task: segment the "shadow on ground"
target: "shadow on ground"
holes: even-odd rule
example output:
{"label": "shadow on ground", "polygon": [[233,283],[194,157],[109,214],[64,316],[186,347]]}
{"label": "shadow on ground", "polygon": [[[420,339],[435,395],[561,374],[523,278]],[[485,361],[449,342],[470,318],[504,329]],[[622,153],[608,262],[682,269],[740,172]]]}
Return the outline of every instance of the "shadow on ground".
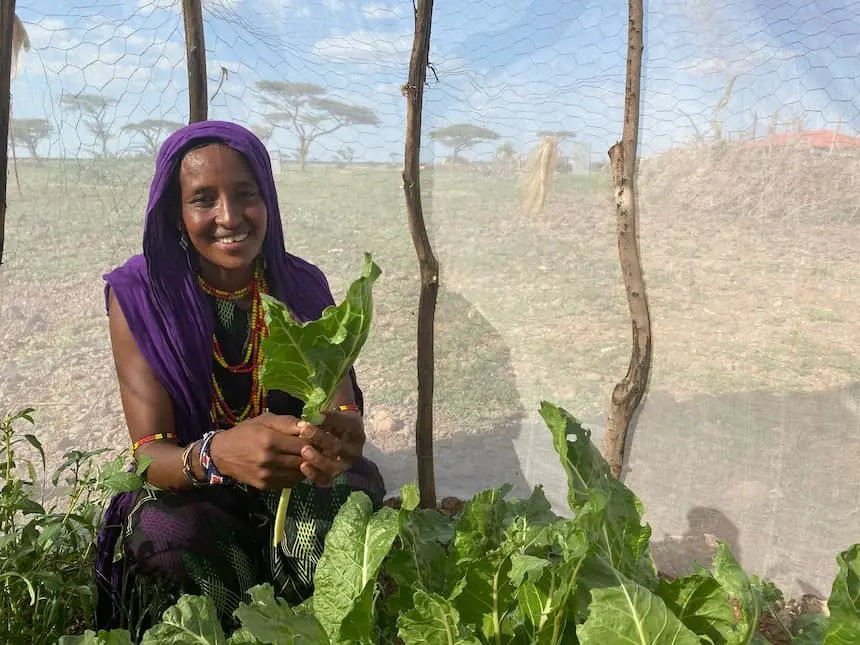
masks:
{"label": "shadow on ground", "polygon": [[[477,491],[510,483],[515,485],[511,495],[522,496],[530,494],[513,444],[525,416],[516,386],[510,351],[501,336],[475,306],[456,292],[442,288],[439,294],[436,321],[436,371],[434,459],[438,496],[470,497]],[[367,392],[368,408],[368,443],[364,453],[378,464],[384,475],[389,495],[396,495],[399,487],[417,479],[414,443],[414,398],[399,405],[374,405],[372,392]]]}
{"label": "shadow on ground", "polygon": [[[689,572],[694,559],[709,564],[716,538],[728,541],[748,572],[774,580],[788,595],[827,595],[836,570],[836,554],[860,540],[860,474],[855,465],[860,450],[860,382],[844,388],[815,392],[750,392],[696,396],[681,401],[664,392],[650,392],[644,401],[629,444],[625,482],[645,504],[646,520],[652,525],[656,561],[671,573]],[[547,432],[540,422],[525,423],[515,443],[527,484],[543,483],[558,513],[565,510],[565,479]],[[585,419],[597,447],[601,447],[603,419]]]}

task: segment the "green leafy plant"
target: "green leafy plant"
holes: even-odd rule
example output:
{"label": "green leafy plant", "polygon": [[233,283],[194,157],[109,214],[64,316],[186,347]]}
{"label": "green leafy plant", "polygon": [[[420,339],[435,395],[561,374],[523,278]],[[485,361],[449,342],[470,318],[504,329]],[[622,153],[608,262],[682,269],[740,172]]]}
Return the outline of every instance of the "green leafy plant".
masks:
{"label": "green leafy plant", "polygon": [[19,434],[16,427],[22,423],[34,424],[33,409],[27,408],[4,418],[0,424],[0,567],[0,642],[10,645],[52,642],[76,621],[89,621],[94,611],[95,591],[92,575],[92,562],[95,540],[105,502],[112,493],[137,488],[143,483],[140,474],[124,472],[125,460],[123,453],[109,461],[99,460],[106,450],[68,452],[50,478],[54,501],[47,503],[48,476],[44,449],[35,434]]}
{"label": "green leafy plant", "polygon": [[[711,571],[698,565],[692,574],[672,581],[658,579],[649,548],[650,529],[642,522],[640,501],[609,470],[586,430],[564,410],[545,402],[540,409],[568,477],[568,501],[574,517],[558,517],[538,486],[528,500],[508,499],[509,486],[478,492],[455,518],[419,506],[415,485],[404,486],[400,509],[385,507],[373,514],[367,495],[355,491],[341,509],[327,537],[325,551],[316,571],[314,595],[297,607],[288,606],[267,584],[255,587],[235,614],[242,626],[229,637],[222,632],[210,599],[184,595],[140,641],[141,645],[184,643],[223,645],[282,643],[444,645],[611,645],[622,642],[640,645],[742,645],[768,642],[757,633],[761,614],[781,597],[776,587],[745,574],[726,544],[720,543]],[[840,554],[830,602],[830,616],[807,617],[792,642],[807,645],[856,645],[860,614],[860,544]],[[63,645],[131,644],[127,632],[90,633],[62,640]]]}
{"label": "green leafy plant", "polygon": [[[317,425],[323,422],[323,411],[330,407],[340,384],[357,358],[369,335],[373,313],[372,286],[382,272],[366,253],[362,274],[349,288],[341,305],[327,307],[316,321],[300,322],[294,319],[287,306],[271,296],[263,295],[263,303],[269,335],[262,343],[263,360],[261,368],[261,383],[267,389],[284,391],[304,401],[302,418],[312,424]],[[283,489],[277,510],[272,545],[276,548],[282,539],[290,489]]]}

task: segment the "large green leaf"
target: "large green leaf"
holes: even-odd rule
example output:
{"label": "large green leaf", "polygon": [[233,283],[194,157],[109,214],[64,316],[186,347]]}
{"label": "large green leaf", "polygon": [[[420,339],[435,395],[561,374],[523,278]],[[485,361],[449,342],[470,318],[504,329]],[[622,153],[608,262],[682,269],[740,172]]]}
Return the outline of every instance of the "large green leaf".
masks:
{"label": "large green leaf", "polygon": [[570,602],[572,593],[578,582],[578,573],[581,562],[570,560],[555,566],[547,566],[540,569],[540,575],[536,575],[537,567],[532,570],[518,589],[517,598],[522,632],[527,635],[527,642],[533,645],[555,645],[575,642],[574,616]]}
{"label": "large green leaf", "polygon": [[258,585],[247,591],[251,597],[251,603],[241,603],[233,615],[241,621],[244,630],[261,642],[273,645],[326,645],[330,642],[323,628],[312,614],[305,613],[299,614],[283,599],[275,597],[273,588],[269,585]]}
{"label": "large green leaf", "polygon": [[577,632],[581,645],[607,645],[611,643],[628,643],[632,645],[700,645],[700,639],[681,622],[666,606],[660,598],[645,587],[629,580],[623,580],[616,586],[591,589],[592,600],[589,607],[590,615]]}
{"label": "large green leaf", "polygon": [[824,638],[823,645],[857,645],[860,641],[860,618],[856,617],[848,617],[831,621]]}
{"label": "large green leaf", "polygon": [[824,642],[824,637],[829,625],[829,618],[822,614],[802,614],[794,620],[793,627],[795,632],[791,642],[794,645],[822,645]]}
{"label": "large green leaf", "polygon": [[213,601],[207,596],[182,595],[176,604],[165,611],[161,622],[146,631],[139,645],[227,645],[227,640],[220,624]]}
{"label": "large green leaf", "polygon": [[327,536],[324,551],[317,568],[314,581],[313,611],[332,642],[369,643],[373,629],[373,605],[377,576],[382,562],[389,552],[398,530],[397,511],[385,506],[374,515],[369,497],[361,491],[352,493],[338,513]]}
{"label": "large green leaf", "polygon": [[501,637],[503,624],[507,615],[516,605],[516,589],[511,580],[511,558],[502,549],[486,554],[483,558],[467,561],[461,564],[464,573],[454,594],[453,601],[464,622],[478,627],[488,641],[497,642]]}
{"label": "large green leaf", "polygon": [[263,360],[261,368],[261,382],[266,389],[284,391],[305,402],[303,417],[313,423],[321,422],[321,414],[330,404],[339,386],[358,356],[369,334],[373,312],[372,287],[381,272],[370,256],[366,253],[362,274],[349,288],[346,297],[340,305],[327,307],[318,320],[306,322],[296,321],[285,304],[268,295],[262,297],[269,334],[262,344]]}
{"label": "large green leaf", "polygon": [[827,604],[830,614],[834,619],[853,618],[860,620],[860,544],[855,544],[847,550],[841,553],[837,557],[838,570],[832,586],[830,597]]}
{"label": "large green leaf", "polygon": [[736,621],[733,607],[729,601],[726,592],[715,578],[709,575],[694,574],[671,582],[661,581],[658,593],[668,607],[681,621],[686,627],[699,636],[707,636],[714,645],[728,645],[736,636]]}
{"label": "large green leaf", "polygon": [[747,645],[754,642],[758,629],[760,619],[764,604],[760,588],[753,584],[733,555],[725,542],[719,542],[717,550],[713,560],[714,577],[729,596],[737,601],[742,617],[738,630],[728,643],[732,645]]}
{"label": "large green leaf", "polygon": [[449,557],[446,547],[453,537],[455,521],[433,509],[418,509],[413,506],[414,510],[408,510],[404,506],[398,513],[398,527],[399,543],[392,551],[385,564],[385,571],[397,584],[397,592],[387,597],[387,610],[395,615],[412,607],[414,591],[418,589],[444,594],[448,588],[447,583],[456,577],[456,563],[453,557]]}
{"label": "large green leaf", "polygon": [[543,401],[540,413],[552,435],[554,447],[560,458],[568,480],[568,503],[579,524],[586,532],[600,554],[616,569],[626,576],[653,589],[657,587],[656,570],[650,555],[650,527],[642,522],[643,508],[636,496],[620,481],[611,476],[608,465],[591,441],[591,432],[581,426],[579,421],[561,408]]}
{"label": "large green leaf", "polygon": [[479,639],[461,623],[459,613],[449,600],[437,594],[431,594],[418,590],[413,595],[413,608],[400,616],[397,621],[398,635],[403,641],[404,645],[480,645]]}
{"label": "large green leaf", "polygon": [[482,491],[473,496],[465,505],[456,527],[453,544],[454,552],[458,560],[465,560],[479,558],[500,546],[505,540],[505,533],[508,505],[504,498],[511,489],[512,485],[506,485],[500,488]]}

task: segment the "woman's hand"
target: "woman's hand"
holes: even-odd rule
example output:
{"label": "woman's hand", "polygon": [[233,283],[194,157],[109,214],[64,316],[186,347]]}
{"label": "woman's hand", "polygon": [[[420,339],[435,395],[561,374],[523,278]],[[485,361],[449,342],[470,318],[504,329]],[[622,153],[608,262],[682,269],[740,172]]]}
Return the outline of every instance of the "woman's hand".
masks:
{"label": "woman's hand", "polygon": [[301,450],[302,462],[300,466],[301,471],[307,478],[320,485],[328,485],[351,465],[352,461],[361,456],[363,447],[366,440],[362,417],[357,413],[333,411],[325,413],[323,423],[318,426],[299,421],[300,432],[299,436],[310,443]]}
{"label": "woman's hand", "polygon": [[277,490],[294,486],[306,477],[300,468],[303,461],[302,450],[310,443],[308,439],[299,437],[302,430],[299,426],[299,420],[291,416],[266,413],[241,423],[230,429],[216,434],[212,440],[210,452],[214,464],[222,474],[261,490]]}

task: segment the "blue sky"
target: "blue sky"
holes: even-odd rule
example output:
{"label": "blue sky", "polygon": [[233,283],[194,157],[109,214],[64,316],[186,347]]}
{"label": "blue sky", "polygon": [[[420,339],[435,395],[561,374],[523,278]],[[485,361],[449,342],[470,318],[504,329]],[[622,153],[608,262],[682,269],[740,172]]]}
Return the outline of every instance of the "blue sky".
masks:
{"label": "blue sky", "polygon": [[[709,135],[712,112],[730,78],[737,76],[731,101],[719,117],[728,132],[750,132],[755,118],[761,136],[777,112],[782,123],[801,116],[809,128],[837,128],[854,134],[860,126],[860,5],[849,9],[837,0],[646,0],[646,47],[643,84],[642,152],[649,155],[690,141],[696,130]],[[626,2],[617,0],[436,0],[431,55],[440,82],[431,75],[425,105],[425,130],[468,120],[499,132],[501,140],[476,147],[472,156],[487,157],[504,140],[523,152],[535,143],[538,130],[564,128],[592,147],[593,158],[601,161],[621,133],[626,49]],[[311,157],[328,158],[343,146],[352,146],[357,159],[384,161],[403,152],[405,102],[398,89],[405,82],[412,36],[412,0],[204,0],[210,93],[214,92],[222,65],[230,75],[210,109],[210,117],[258,124],[264,112],[252,90],[258,79],[316,82],[327,87],[332,97],[376,109],[383,124],[378,128],[344,129],[312,146]],[[44,0],[18,0],[18,11],[34,44],[13,83],[14,117],[48,117],[59,131],[43,154],[89,155],[93,141],[75,114],[58,108],[62,93],[95,92],[118,100],[109,117],[116,132],[127,122],[151,118],[185,121],[188,114],[182,23],[177,0],[64,0],[46,12]],[[289,152],[294,142],[289,132],[278,132],[272,146]],[[427,141],[424,156],[440,158],[447,150]],[[128,149],[130,140],[121,134],[112,149]]]}

